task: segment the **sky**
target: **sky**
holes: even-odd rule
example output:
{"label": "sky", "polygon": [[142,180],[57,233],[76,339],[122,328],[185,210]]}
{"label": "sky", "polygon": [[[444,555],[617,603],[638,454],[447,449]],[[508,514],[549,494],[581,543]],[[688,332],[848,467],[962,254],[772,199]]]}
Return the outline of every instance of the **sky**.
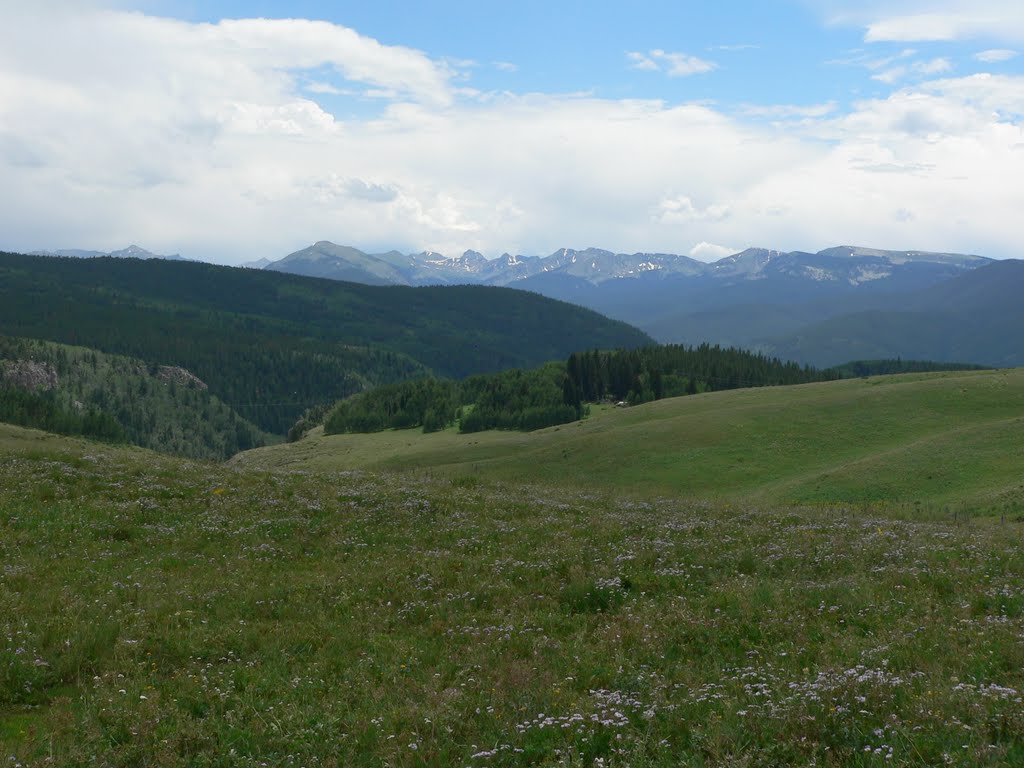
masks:
{"label": "sky", "polygon": [[751,247],[813,251],[840,244],[1020,257],[1018,221],[1024,206],[1024,6],[1019,0],[826,0],[689,2],[473,2],[162,0],[0,0],[0,250],[117,249],[133,243],[156,252],[228,264],[283,257],[320,239],[377,251],[546,255],[562,247],[687,254],[708,261]]}

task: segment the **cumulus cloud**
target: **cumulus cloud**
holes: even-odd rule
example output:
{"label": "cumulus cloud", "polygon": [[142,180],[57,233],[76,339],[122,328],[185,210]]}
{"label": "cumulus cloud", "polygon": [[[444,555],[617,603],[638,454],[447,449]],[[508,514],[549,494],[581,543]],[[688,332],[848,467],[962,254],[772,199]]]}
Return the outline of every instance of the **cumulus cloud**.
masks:
{"label": "cumulus cloud", "polygon": [[717,68],[717,64],[688,54],[668,52],[660,49],[655,49],[646,53],[638,52],[627,52],[627,58],[631,63],[631,68],[643,71],[660,71],[671,77],[681,77],[706,73]]}
{"label": "cumulus cloud", "polygon": [[692,258],[709,263],[716,261],[727,256],[735,254],[739,251],[733,248],[703,241],[693,246],[687,254]]}
{"label": "cumulus cloud", "polygon": [[346,91],[326,82],[315,81],[306,85],[304,89],[310,93],[325,95],[345,95]]}
{"label": "cumulus cloud", "polygon": [[[1014,206],[1023,203],[1022,194],[1004,179],[1024,170],[1024,163],[1012,149],[1022,134],[1020,111],[1024,104],[1024,78],[998,78],[982,75],[941,81],[899,91],[887,98],[860,102],[852,113],[821,124],[821,136],[834,142],[831,151],[784,177],[776,176],[750,189],[748,199],[787,207],[786,221],[796,212],[822,211],[822,219],[805,221],[808,241],[816,241],[812,231],[839,233],[863,242],[865,221],[871,238],[890,247],[946,248],[1008,256],[1015,252],[1011,237]],[[993,113],[992,105],[999,104],[1003,114]],[[878,173],[880,168],[905,172]],[[845,212],[837,203],[845,201]]]}
{"label": "cumulus cloud", "polygon": [[[200,25],[134,14],[68,9],[55,17],[20,15],[0,28],[0,224],[5,248],[74,247],[112,249],[133,241],[153,250],[230,262],[285,255],[308,241],[330,239],[363,247],[546,254],[559,245],[595,244],[621,252],[690,250],[709,259],[725,244],[811,250],[842,242],[1015,256],[1024,192],[1005,180],[1024,174],[1024,77],[984,75],[913,81],[884,98],[865,100],[844,111],[826,106],[751,105],[732,114],[711,105],[597,98],[593,96],[471,92],[453,85],[451,66],[412,49],[383,45],[351,30],[320,22],[236,22]],[[640,54],[668,74],[671,57]],[[324,105],[348,98],[336,116]]]}

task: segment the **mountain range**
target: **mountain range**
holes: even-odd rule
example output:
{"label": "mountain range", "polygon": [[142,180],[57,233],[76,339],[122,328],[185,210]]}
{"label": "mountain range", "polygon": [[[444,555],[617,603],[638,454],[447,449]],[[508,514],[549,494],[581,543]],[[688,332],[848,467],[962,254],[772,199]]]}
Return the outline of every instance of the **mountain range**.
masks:
{"label": "mountain range", "polygon": [[[559,250],[545,257],[504,254],[493,260],[471,250],[454,259],[432,251],[409,254],[393,251],[371,254],[352,247],[321,241],[276,261],[262,260],[244,265],[253,269],[378,286],[434,286],[471,284],[517,288],[582,306],[634,326],[661,343],[699,344],[704,342],[750,349],[817,366],[832,366],[856,359],[890,357],[999,365],[1024,365],[1024,319],[1016,298],[1024,293],[1024,264],[967,254],[885,250],[855,246],[837,246],[814,253],[751,248],[710,263],[671,253],[618,253],[597,248]],[[136,256],[130,249],[109,255]]]}
{"label": "mountain range", "polygon": [[[842,245],[813,253],[751,248],[710,263],[669,253],[617,253],[596,248],[581,250],[564,248],[544,257],[505,254],[491,261],[473,250],[451,259],[435,252],[369,254],[352,247],[321,241],[266,265],[263,269],[380,285],[481,284],[518,288],[577,304],[636,326],[660,342],[695,344],[708,342],[751,349],[822,367],[869,357],[899,357],[1005,365],[1024,364],[1024,352],[1011,337],[990,338],[1001,317],[1012,327],[1017,315],[1016,298],[1024,288],[1024,274],[1013,265],[976,255],[909,250],[899,251]],[[1006,285],[1014,286],[1007,302]]]}
{"label": "mountain range", "polygon": [[527,281],[536,289],[547,282],[597,286],[613,281],[684,279],[709,279],[728,282],[785,278],[843,287],[947,277],[990,261],[982,256],[916,251],[891,251],[849,246],[830,248],[817,253],[791,252],[754,248],[708,263],[672,253],[617,253],[597,248],[581,250],[562,248],[546,257],[505,254],[491,261],[476,251],[467,251],[455,259],[430,251],[405,255],[395,251],[372,255],[351,247],[321,240],[278,261],[246,264],[269,270],[373,284],[416,285],[462,284],[468,283],[508,286]]}

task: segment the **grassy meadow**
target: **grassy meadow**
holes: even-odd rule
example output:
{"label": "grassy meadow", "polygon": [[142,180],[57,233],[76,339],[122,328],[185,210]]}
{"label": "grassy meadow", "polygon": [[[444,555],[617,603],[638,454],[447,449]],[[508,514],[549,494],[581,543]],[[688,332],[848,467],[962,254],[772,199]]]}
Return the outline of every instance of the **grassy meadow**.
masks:
{"label": "grassy meadow", "polygon": [[584,421],[526,434],[503,432],[460,435],[453,431],[425,435],[413,430],[324,436],[318,430],[301,442],[242,453],[233,460],[239,466],[327,471],[352,469],[412,471],[456,479],[466,477],[595,489],[647,498],[666,496],[745,503],[818,505],[843,504],[888,508],[889,514],[942,515],[955,511],[1013,514],[1024,513],[1024,477],[1018,449],[1024,442],[1024,369],[884,376],[795,386],[726,391],[663,400],[627,409],[599,407]]}
{"label": "grassy meadow", "polygon": [[[225,466],[0,426],[0,761],[9,766],[757,766],[1024,765],[1024,521],[1012,510],[1024,375],[1011,373],[919,376],[698,396],[596,414],[585,423],[533,434],[427,435],[407,433],[319,438],[252,452]],[[903,475],[908,488],[886,504],[874,494]],[[614,462],[596,463],[613,440],[621,447]],[[914,515],[913,492],[932,504]],[[645,441],[650,460],[628,455]]]}

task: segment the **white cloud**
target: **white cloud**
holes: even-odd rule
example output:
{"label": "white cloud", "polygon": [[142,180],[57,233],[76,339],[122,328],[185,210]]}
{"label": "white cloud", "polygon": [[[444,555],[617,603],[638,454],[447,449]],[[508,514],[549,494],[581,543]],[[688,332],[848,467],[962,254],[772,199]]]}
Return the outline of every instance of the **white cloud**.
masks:
{"label": "white cloud", "polygon": [[671,77],[680,77],[706,73],[717,68],[717,64],[688,54],[668,52],[660,49],[655,49],[646,53],[636,52],[627,52],[626,56],[631,61],[631,68],[643,71],[661,71]]}
{"label": "white cloud", "polygon": [[883,19],[869,24],[865,36],[866,42],[893,41],[931,41],[954,40],[966,35],[972,35],[976,27],[976,21],[965,14],[926,13],[907,16],[897,16]]}
{"label": "white cloud", "polygon": [[950,60],[944,57],[940,57],[925,61],[915,62],[913,66],[914,71],[923,75],[932,75],[950,71],[952,67]]}
{"label": "white cloud", "polygon": [[904,66],[899,66],[888,69],[871,76],[872,79],[887,84],[893,84],[904,78],[908,72],[908,68]]}
{"label": "white cloud", "polygon": [[919,52],[912,48],[905,48],[897,53],[887,56],[879,57],[867,52],[858,52],[855,56],[828,61],[829,64],[856,66],[862,67],[872,72],[871,79],[890,85],[897,83],[911,75],[930,76],[952,70],[952,62],[947,57],[938,57],[927,60],[911,61]]}
{"label": "white cloud", "polygon": [[685,195],[669,196],[659,201],[654,218],[659,221],[664,222],[720,221],[728,217],[730,213],[728,205],[720,204],[713,204],[702,208],[695,205],[690,197]]}
{"label": "white cloud", "polygon": [[1008,61],[1019,55],[1017,51],[1005,49],[989,49],[975,54],[975,58],[980,61],[987,63],[992,63]]}
{"label": "white cloud", "polygon": [[952,64],[948,58],[940,57],[925,61],[918,61],[887,69],[872,76],[872,79],[888,84],[893,84],[912,74],[923,76],[929,76],[946,72],[952,70]]}
{"label": "white cloud", "polygon": [[652,58],[640,52],[627,52],[626,56],[632,62],[630,68],[643,71],[659,71],[661,66]]}
{"label": "white cloud", "polygon": [[688,253],[691,258],[710,263],[738,252],[737,249],[703,241],[693,246]]}
{"label": "white cloud", "polygon": [[872,52],[868,52],[861,49],[856,50],[846,57],[828,60],[826,64],[864,67],[869,70],[874,71],[888,67],[895,62],[917,55],[917,49],[907,48],[895,54],[883,57],[879,57]]}
{"label": "white cloud", "polygon": [[906,42],[951,41],[988,38],[993,40],[1024,41],[1024,8],[1018,0],[811,0],[813,4],[824,7],[828,18],[834,23],[862,26],[865,30],[865,41],[870,42]]}
{"label": "white cloud", "polygon": [[517,64],[511,62],[501,61],[496,61],[492,65],[501,72],[513,73],[517,72],[519,68]]}
{"label": "white cloud", "polygon": [[837,108],[836,102],[831,101],[826,103],[807,105],[746,105],[742,107],[742,113],[753,117],[760,117],[776,119],[791,119],[820,118],[835,112]]}
{"label": "white cloud", "polygon": [[[709,105],[604,99],[583,95],[492,93],[475,96],[453,86],[449,67],[411,49],[386,46],[334,25],[269,22],[196,25],[133,14],[69,11],[50,17],[18,16],[0,29],[0,247],[27,250],[39,247],[116,248],[135,241],[149,249],[229,262],[283,256],[307,242],[326,238],[359,246],[417,250],[546,253],[561,245],[595,244],[617,251],[672,251],[696,242],[691,252],[711,259],[717,243],[811,250],[843,242],[1015,256],[1024,190],[1006,181],[1024,175],[1024,77],[981,75],[916,82],[843,113],[829,105],[759,105],[730,115]],[[327,83],[355,106],[338,118],[316,101],[316,83]],[[640,53],[666,73],[672,58]],[[385,100],[367,102],[346,93],[368,91]],[[914,53],[888,65],[914,67]]]}
{"label": "white cloud", "polygon": [[344,95],[346,92],[328,83],[316,81],[310,83],[305,86],[305,90],[311,93],[323,95]]}
{"label": "white cloud", "polygon": [[999,78],[983,75],[935,82],[897,92],[888,98],[861,102],[852,114],[821,123],[821,138],[834,142],[831,151],[784,177],[778,175],[748,191],[748,200],[786,207],[785,222],[803,216],[804,245],[831,241],[876,242],[892,248],[905,247],[956,250],[1006,256],[1016,253],[1012,240],[1013,208],[1024,203],[1024,195],[1006,180],[1024,171],[1024,158],[1015,157],[1014,146],[1024,135],[1019,117],[1024,106],[1024,78]]}

